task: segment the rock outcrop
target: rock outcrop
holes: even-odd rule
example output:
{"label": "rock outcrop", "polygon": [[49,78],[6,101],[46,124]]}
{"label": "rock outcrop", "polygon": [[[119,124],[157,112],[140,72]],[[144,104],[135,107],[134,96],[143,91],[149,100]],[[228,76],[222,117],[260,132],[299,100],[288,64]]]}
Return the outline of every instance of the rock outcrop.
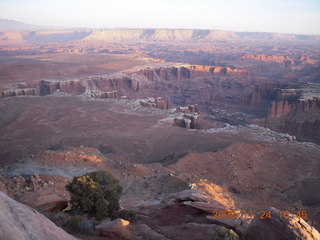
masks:
{"label": "rock outcrop", "polygon": [[21,199],[20,200],[25,203],[28,203],[29,206],[41,211],[58,211],[62,210],[68,206],[68,199],[60,193],[56,191],[53,189],[41,189],[27,194]]}
{"label": "rock outcrop", "polygon": [[140,72],[153,80],[160,78],[165,80],[184,79],[193,79],[199,77],[205,77],[217,75],[245,75],[247,74],[246,70],[233,68],[229,67],[214,66],[190,65],[183,65],[179,66],[172,66],[156,68],[154,70],[150,70],[146,71],[146,69]]}
{"label": "rock outcrop", "polygon": [[277,55],[257,54],[248,54],[240,58],[246,59],[250,59],[262,61],[267,62],[274,62],[282,64],[286,65],[284,66],[287,67],[291,67],[296,70],[298,65],[307,65],[305,64],[316,65],[317,63],[317,61],[307,56],[302,56],[294,58],[288,57],[289,56]]}
{"label": "rock outcrop", "polygon": [[287,114],[294,111],[304,113],[320,111],[320,98],[315,97],[311,99],[300,99],[295,102],[291,104],[288,103],[288,101],[279,101],[277,102],[273,101],[268,111],[268,115],[267,119],[269,120],[275,118],[279,118],[286,115]]}
{"label": "rock outcrop", "polygon": [[15,89],[0,91],[0,98],[3,98],[17,96],[33,95],[37,95],[36,89],[32,88],[28,88],[24,89]]}
{"label": "rock outcrop", "polygon": [[172,124],[174,126],[183,127],[181,128],[196,129],[201,129],[200,119],[200,115],[198,113],[194,112],[195,113],[181,114],[182,115],[173,119]]}
{"label": "rock outcrop", "polygon": [[118,98],[118,96],[117,91],[105,92],[95,91],[97,92],[91,92],[91,95],[89,95],[93,98],[99,98],[103,99],[112,98]]}
{"label": "rock outcrop", "polygon": [[148,98],[140,101],[140,104],[145,107],[155,108],[164,109],[168,109],[169,107],[168,101],[167,100],[160,97],[156,98]]}
{"label": "rock outcrop", "polygon": [[247,95],[241,96],[241,100],[240,100],[242,104],[251,106],[256,107],[268,107],[271,102],[274,101],[287,101],[291,103],[292,102],[296,101],[301,95],[302,91],[297,84],[279,84],[267,83],[255,87],[253,91],[249,94]]}
{"label": "rock outcrop", "polygon": [[41,80],[39,84],[39,95],[42,96],[48,95],[52,94],[57,91],[60,92],[74,94],[78,95],[84,93],[86,89],[85,88],[81,83],[82,82],[78,80],[64,81],[53,81]]}
{"label": "rock outcrop", "polygon": [[199,113],[198,107],[197,104],[192,104],[194,105],[190,105],[183,107],[177,107],[176,111],[180,113],[188,114],[193,113]]}
{"label": "rock outcrop", "polygon": [[261,215],[255,217],[249,226],[243,239],[250,240],[254,240],[258,239],[265,240],[288,240],[297,239],[312,240],[316,240],[320,239],[320,235],[318,231],[307,223],[302,219],[292,214],[284,215],[278,210],[274,208],[269,208],[264,212],[270,212],[271,218],[261,219]]}
{"label": "rock outcrop", "polygon": [[288,101],[284,101],[272,102],[271,106],[270,106],[266,120],[266,125],[271,128],[281,132],[285,132],[297,136],[298,139],[302,140],[313,141],[320,144],[320,98],[314,97],[311,99],[300,99],[291,104],[288,103]]}
{"label": "rock outcrop", "polygon": [[38,240],[48,239],[57,240],[76,240],[76,238],[72,236],[67,233],[62,229],[58,227],[52,222],[41,214],[31,208],[27,206],[17,202],[6,195],[0,191],[0,227],[1,239],[4,240],[18,239],[21,240],[31,240],[29,239]]}

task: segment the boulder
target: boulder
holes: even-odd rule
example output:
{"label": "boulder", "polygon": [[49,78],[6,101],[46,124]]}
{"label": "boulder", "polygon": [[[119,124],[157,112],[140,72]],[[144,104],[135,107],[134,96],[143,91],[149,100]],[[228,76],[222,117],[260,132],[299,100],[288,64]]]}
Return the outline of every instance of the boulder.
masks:
{"label": "boulder", "polygon": [[205,212],[211,213],[214,211],[225,211],[229,210],[226,206],[219,202],[214,200],[213,200],[208,203],[204,202],[196,202],[186,201],[182,203],[185,205],[190,206],[198,209]]}
{"label": "boulder", "polygon": [[52,222],[44,216],[33,209],[10,198],[6,195],[0,191],[0,226],[1,240],[11,240],[15,239],[24,240],[42,240],[46,239],[55,240],[76,240],[76,238],[70,235],[62,229],[58,227]]}
{"label": "boulder", "polygon": [[211,199],[206,196],[202,194],[202,192],[196,189],[186,189],[186,190],[173,194],[173,196],[176,200],[183,201],[192,201],[207,202]]}
{"label": "boulder", "polygon": [[260,215],[255,217],[249,226],[246,232],[245,237],[246,240],[257,240],[255,239],[264,240],[290,240],[294,239],[313,240],[320,240],[320,235],[318,231],[307,223],[301,218],[299,218],[293,214],[284,215],[280,215],[280,211],[272,207],[264,211],[266,212],[270,212],[271,218],[260,219]]}
{"label": "boulder", "polygon": [[103,235],[108,237],[112,239],[128,239],[130,236],[129,228],[130,222],[120,218],[118,218],[112,221],[105,221],[95,227],[95,229]]}
{"label": "boulder", "polygon": [[211,216],[207,216],[207,219],[211,221],[215,224],[231,229],[235,232],[240,236],[243,236],[248,228],[249,225],[251,221],[251,219],[249,219],[241,218],[241,215],[239,215],[239,217],[234,219],[230,218],[213,218],[212,214]]}
{"label": "boulder", "polygon": [[[162,235],[151,228],[148,225],[144,224],[139,224],[137,225],[131,225],[130,227],[130,231],[134,237],[136,237],[138,239],[150,239],[165,240],[169,240],[163,235]],[[136,238],[132,238],[134,239]]]}

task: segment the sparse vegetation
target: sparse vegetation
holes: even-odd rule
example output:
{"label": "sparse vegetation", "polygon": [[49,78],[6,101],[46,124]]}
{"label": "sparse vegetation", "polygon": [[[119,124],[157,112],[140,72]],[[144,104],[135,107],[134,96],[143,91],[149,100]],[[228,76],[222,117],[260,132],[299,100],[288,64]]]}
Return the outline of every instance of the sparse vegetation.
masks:
{"label": "sparse vegetation", "polygon": [[225,228],[222,228],[220,229],[214,233],[214,234],[211,238],[211,240],[238,240],[239,238],[239,237],[233,230]]}
{"label": "sparse vegetation", "polygon": [[75,232],[80,230],[79,225],[79,224],[82,220],[82,217],[78,215],[72,217],[71,218],[66,224],[67,227],[71,230]]}
{"label": "sparse vegetation", "polygon": [[65,225],[67,228],[73,232],[77,232],[92,233],[94,232],[94,221],[93,221],[89,219],[85,216],[77,215],[75,215],[68,220]]}
{"label": "sparse vegetation", "polygon": [[84,175],[80,177],[74,177],[72,181],[66,185],[66,189],[70,192],[73,209],[77,209],[87,213],[93,214],[96,218],[100,220],[106,217],[111,217],[117,215],[119,210],[119,200],[121,196],[122,192],[122,188],[119,184],[118,180],[109,173],[105,171],[96,171]]}
{"label": "sparse vegetation", "polygon": [[131,222],[135,220],[136,218],[136,213],[132,211],[128,210],[124,210],[126,209],[122,210],[119,213],[119,217],[126,220]]}

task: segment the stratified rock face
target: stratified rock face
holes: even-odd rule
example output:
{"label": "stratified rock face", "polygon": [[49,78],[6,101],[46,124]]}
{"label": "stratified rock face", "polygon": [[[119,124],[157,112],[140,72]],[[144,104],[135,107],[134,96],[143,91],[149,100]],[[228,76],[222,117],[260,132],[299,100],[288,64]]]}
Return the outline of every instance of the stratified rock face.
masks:
{"label": "stratified rock face", "polygon": [[317,143],[320,143],[320,98],[314,97],[311,99],[300,99],[294,103],[290,104],[286,101],[272,102],[272,103],[268,111],[268,115],[266,121],[266,125],[271,128],[278,130],[276,131],[286,132],[296,136],[303,140],[311,140]]}
{"label": "stratified rock face", "polygon": [[120,91],[118,90],[127,91],[137,91],[139,90],[139,86],[138,82],[131,78],[126,76],[122,77],[113,77],[109,78],[99,77],[92,78],[88,80],[88,86],[92,89],[97,89],[101,91],[111,91],[115,90]]}
{"label": "stratified rock face", "polygon": [[273,118],[277,118],[285,115],[292,111],[292,107],[293,106],[289,105],[288,101],[281,101],[277,102],[273,101],[268,111],[268,119]]}
{"label": "stratified rock face", "polygon": [[37,89],[32,88],[29,88],[25,89],[16,89],[1,91],[0,94],[0,98],[2,98],[16,96],[33,95],[37,95],[36,90]]}
{"label": "stratified rock face", "polygon": [[39,95],[42,96],[53,94],[54,92],[59,91],[65,93],[76,94],[76,95],[84,93],[86,89],[85,88],[81,83],[82,82],[78,80],[66,81],[57,82],[55,81],[49,81],[41,80],[39,84]]}
{"label": "stratified rock face", "polygon": [[267,62],[275,62],[286,65],[285,66],[285,67],[289,67],[294,70],[296,70],[301,69],[301,65],[305,65],[307,64],[312,65],[316,65],[317,63],[317,61],[307,56],[302,56],[294,58],[291,58],[287,56],[277,55],[258,54],[254,55],[253,54],[249,54],[242,57],[240,58],[247,59],[252,59]]}
{"label": "stratified rock face", "polygon": [[58,227],[52,222],[41,214],[35,210],[27,206],[17,202],[6,195],[0,191],[0,226],[1,240],[13,240],[11,239],[28,240],[32,239],[35,240],[42,240],[46,239],[59,240],[75,240],[77,239],[67,233],[62,229]]}
{"label": "stratified rock face", "polygon": [[274,208],[270,208],[264,211],[266,212],[270,212],[271,218],[260,219],[261,215],[255,217],[249,226],[246,232],[244,239],[249,240],[288,240],[297,239],[312,240],[316,240],[320,239],[320,235],[318,231],[313,227],[312,227],[301,218],[299,218],[292,214],[285,215],[278,210]]}
{"label": "stratified rock face", "polygon": [[157,108],[166,110],[167,109],[169,108],[169,105],[167,100],[160,97],[158,98],[148,98],[140,101],[140,104],[145,107]]}
{"label": "stratified rock face", "polygon": [[301,89],[298,89],[298,86],[294,84],[268,84],[268,83],[260,86],[256,86],[253,92],[248,95],[244,96],[241,97],[241,103],[245,105],[253,106],[254,107],[265,106],[269,106],[269,104],[273,101],[287,101],[291,103],[292,102],[296,101],[301,95]]}
{"label": "stratified rock face", "polygon": [[268,111],[268,119],[279,118],[293,111],[297,111],[303,113],[315,112],[320,110],[320,98],[315,97],[312,99],[300,99],[297,101],[291,104],[288,103],[288,101],[279,101],[277,102],[273,101]]}
{"label": "stratified rock face", "polygon": [[241,75],[245,76],[247,74],[246,70],[241,69],[237,69],[229,67],[212,66],[190,65],[181,65],[183,66],[178,66],[162,67],[154,69],[146,69],[140,70],[140,74],[141,73],[151,80],[156,80],[160,78],[165,80],[186,79],[193,79],[199,77],[204,77],[218,75]]}

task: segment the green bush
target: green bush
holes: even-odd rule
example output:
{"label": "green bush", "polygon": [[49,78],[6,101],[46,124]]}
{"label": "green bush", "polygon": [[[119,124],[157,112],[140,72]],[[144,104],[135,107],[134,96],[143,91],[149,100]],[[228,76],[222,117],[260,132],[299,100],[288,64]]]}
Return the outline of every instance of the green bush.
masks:
{"label": "green bush", "polygon": [[130,210],[124,210],[126,209],[122,210],[119,213],[118,217],[126,220],[131,222],[135,220],[136,218],[136,213]]}
{"label": "green bush", "polygon": [[111,217],[117,215],[119,208],[119,200],[121,196],[122,192],[122,188],[119,184],[119,181],[116,179],[109,173],[105,171],[96,171],[84,175],[80,177],[74,177],[72,181],[66,185],[66,188],[69,192],[71,196],[71,201],[73,209],[79,209],[87,213],[93,214],[96,218],[100,220],[106,217]]}
{"label": "green bush", "polygon": [[69,230],[73,232],[94,233],[94,224],[95,222],[85,216],[76,215],[72,217],[65,223],[65,225],[67,228]]}
{"label": "green bush", "polygon": [[239,237],[233,230],[225,228],[222,228],[220,229],[214,233],[214,234],[211,238],[211,240],[238,240],[239,238]]}
{"label": "green bush", "polygon": [[66,223],[66,226],[70,229],[75,232],[80,230],[79,225],[79,224],[82,220],[82,217],[78,215],[74,216]]}

